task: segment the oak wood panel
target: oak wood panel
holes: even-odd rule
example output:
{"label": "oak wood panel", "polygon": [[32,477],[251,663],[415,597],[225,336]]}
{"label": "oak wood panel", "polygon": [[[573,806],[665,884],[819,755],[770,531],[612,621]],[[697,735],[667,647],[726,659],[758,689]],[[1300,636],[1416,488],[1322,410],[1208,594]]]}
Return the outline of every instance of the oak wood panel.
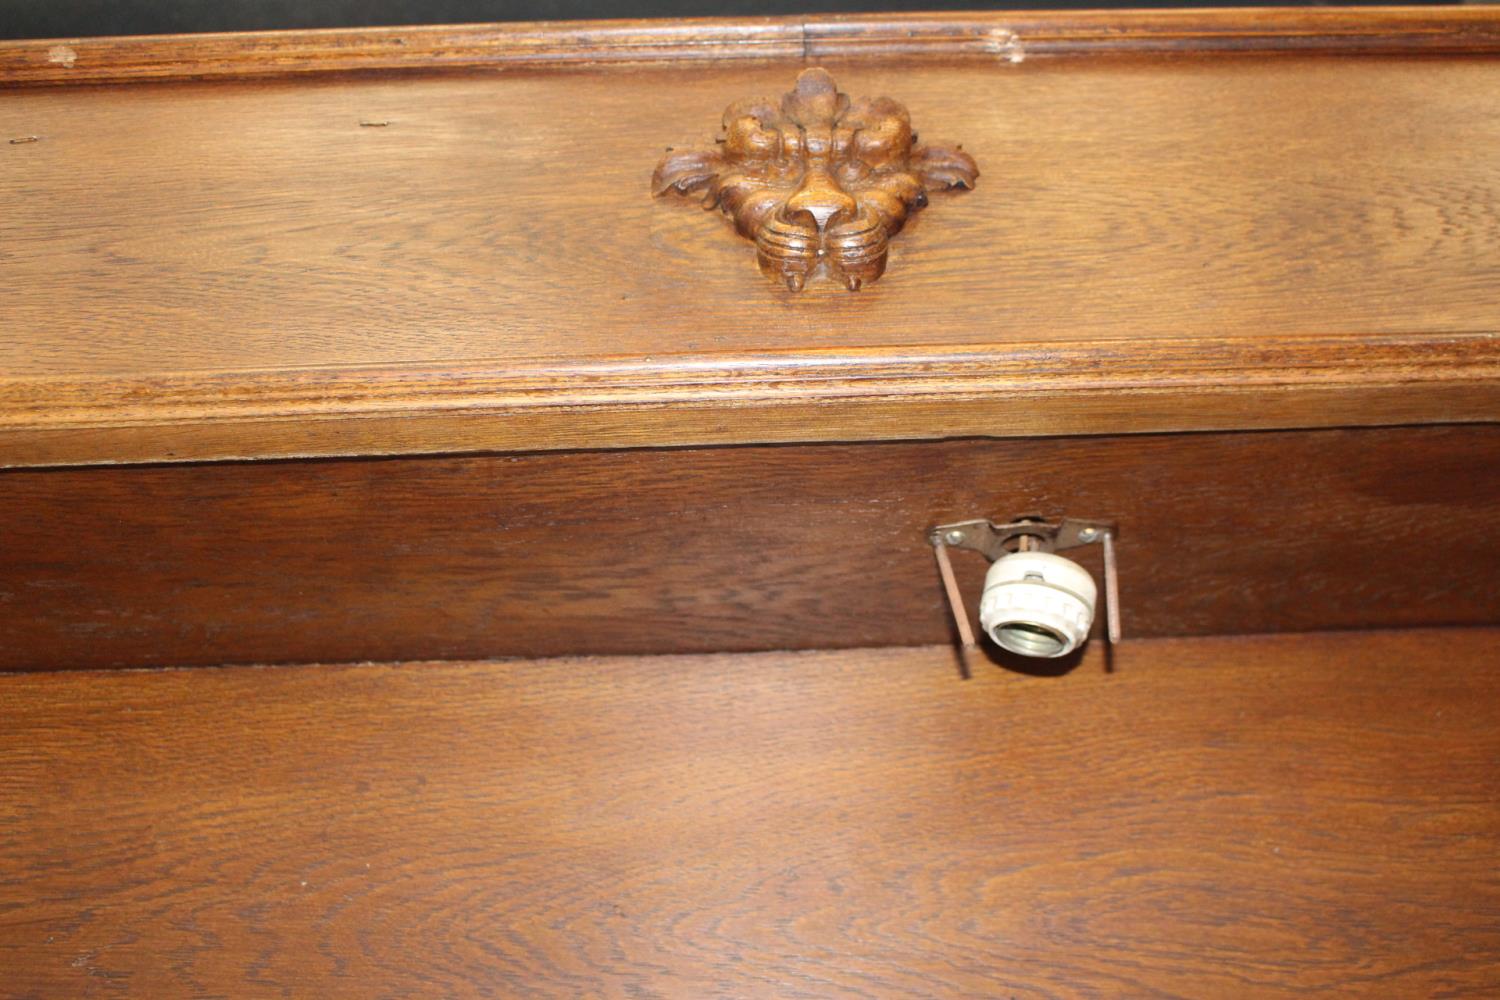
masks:
{"label": "oak wood panel", "polygon": [[[639,451],[10,471],[0,481],[0,669],[677,652],[912,644],[944,641],[951,627],[925,533],[933,524],[979,516],[1068,515],[1119,521],[1123,625],[1131,636],[1500,622],[1500,426],[1389,429]],[[974,610],[984,562],[960,554],[957,565]]]}
{"label": "oak wood panel", "polygon": [[695,144],[727,104],[748,94],[785,92],[797,64],[585,73],[21,91],[6,95],[0,134],[39,134],[39,142],[4,146],[6,338],[0,345],[0,370],[11,376],[150,375],[180,371],[716,353],[720,351],[1247,336],[1496,333],[1500,198],[1491,164],[1500,147],[1500,110],[1487,97],[1500,82],[1500,64],[1487,60],[1256,59],[1081,62],[991,69],[859,62],[836,67],[845,90],[900,98],[927,135],[959,138],[985,172],[978,187],[921,216],[897,244],[889,279],[857,295],[827,287],[793,295],[755,272],[752,251],[694,205],[652,199],[648,181],[664,146]]}
{"label": "oak wood panel", "polygon": [[696,19],[449,25],[0,42],[0,85],[44,85],[174,79],[231,78],[401,70],[504,69],[589,64],[899,55],[1014,62],[1057,54],[1292,52],[1486,54],[1500,49],[1500,19],[1491,6],[1442,7],[1418,7],[966,12],[910,14],[820,15],[743,19]]}
{"label": "oak wood panel", "polygon": [[[652,201],[647,179],[664,146],[698,141],[706,118],[745,93],[784,91],[801,61],[259,83],[13,90],[0,105],[0,134],[38,141],[0,145],[0,301],[8,335],[0,340],[0,463],[21,464],[806,439],[823,419],[853,438],[982,434],[1214,429],[1236,408],[1253,427],[1494,419],[1500,225],[1493,161],[1500,148],[1499,65],[1489,60],[1411,58],[1117,59],[983,64],[853,55],[825,60],[848,90],[900,98],[928,135],[960,137],[985,172],[978,188],[920,219],[898,242],[890,278],[854,296],[836,289],[778,290],[754,270],[753,251],[693,206]],[[957,355],[983,357],[995,380],[940,406]],[[818,366],[856,368],[884,364],[890,382],[830,388]],[[552,361],[587,369],[594,398],[536,376]],[[1231,394],[1238,383],[1275,384],[1272,406],[1246,405]],[[714,367],[742,371],[663,391]],[[524,406],[496,390],[497,378],[525,389]],[[773,398],[755,414],[738,412],[743,395]],[[1103,395],[1090,398],[1058,370],[1092,381]],[[1426,356],[1423,378],[1406,379],[1413,358]]]}
{"label": "oak wood panel", "polygon": [[947,649],[495,663],[0,676],[0,993],[16,1000],[57,996],[226,997],[1072,997],[1490,996],[1500,990],[1500,631],[1446,631],[1128,643],[1105,674],[1097,652],[1065,678],[1026,677],[987,668],[960,682]]}

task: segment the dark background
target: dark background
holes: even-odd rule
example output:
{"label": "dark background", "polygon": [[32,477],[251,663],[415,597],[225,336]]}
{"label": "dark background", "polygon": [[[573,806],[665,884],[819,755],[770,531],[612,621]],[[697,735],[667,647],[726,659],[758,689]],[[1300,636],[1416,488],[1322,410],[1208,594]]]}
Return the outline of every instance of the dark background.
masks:
{"label": "dark background", "polygon": [[[850,11],[1221,6],[1265,6],[1270,4],[1229,0],[1204,0],[1197,4],[1159,0],[1080,0],[1017,0],[1004,4],[956,0],[735,0],[428,0],[125,0],[0,0],[0,38],[27,38],[436,23],[635,17],[736,16]],[[1284,0],[1277,6],[1339,6],[1348,4],[1300,4]]]}

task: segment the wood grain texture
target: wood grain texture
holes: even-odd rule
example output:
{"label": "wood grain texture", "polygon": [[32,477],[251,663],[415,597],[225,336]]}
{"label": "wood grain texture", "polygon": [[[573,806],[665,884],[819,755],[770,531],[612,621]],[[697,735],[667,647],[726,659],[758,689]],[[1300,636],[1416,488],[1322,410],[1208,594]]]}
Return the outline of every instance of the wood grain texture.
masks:
{"label": "wood grain texture", "polygon": [[[1118,521],[1124,629],[1135,636],[1500,622],[1500,426],[838,446],[834,445],[11,471],[0,482],[0,669],[381,660],[877,646],[945,641],[951,626],[926,534],[935,523],[1035,513]],[[985,561],[962,553],[954,558],[974,613]],[[1097,551],[1080,549],[1080,560],[1098,573]]]}
{"label": "wood grain texture", "polygon": [[777,92],[800,61],[226,84],[13,90],[0,105],[0,133],[39,141],[0,145],[0,316],[0,462],[6,465],[807,440],[1218,429],[1500,419],[1495,315],[1500,314],[1500,111],[1492,100],[1500,65],[1487,60],[1411,58],[1119,59],[978,63],[853,56],[824,60],[850,92],[899,94],[926,135],[962,137],[988,182],[908,227],[892,252],[892,276],[854,296],[835,289],[778,292],[750,267],[755,252],[693,206],[652,200],[645,185],[665,146],[699,141],[705,118],[746,93]]}
{"label": "wood grain texture", "polygon": [[1369,53],[1488,54],[1500,50],[1500,17],[1492,6],[1417,7],[975,12],[803,16],[744,19],[696,19],[490,24],[0,42],[0,85],[47,85],[184,79],[235,78],[402,70],[527,69],[598,64],[891,56],[1014,62],[1055,55],[1314,52]]}
{"label": "wood grain texture", "polygon": [[1108,674],[1094,655],[1065,678],[1025,677],[986,667],[960,682],[947,649],[674,658],[0,676],[0,992],[12,1000],[66,996],[239,997],[1064,997],[1494,996],[1500,984],[1500,673],[1494,669],[1500,631],[1450,631],[1127,643]]}

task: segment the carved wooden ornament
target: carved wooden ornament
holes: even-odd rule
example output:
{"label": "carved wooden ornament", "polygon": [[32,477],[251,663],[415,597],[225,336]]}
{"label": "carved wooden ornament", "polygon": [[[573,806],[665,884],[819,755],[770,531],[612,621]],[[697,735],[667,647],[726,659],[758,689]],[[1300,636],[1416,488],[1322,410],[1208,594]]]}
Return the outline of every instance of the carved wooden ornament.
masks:
{"label": "carved wooden ornament", "polygon": [[761,270],[794,291],[800,291],[810,277],[821,272],[854,290],[881,277],[886,264],[889,239],[899,232],[911,211],[926,206],[928,191],[972,188],[979,172],[974,160],[957,145],[918,145],[905,106],[886,97],[852,99],[838,91],[831,74],[818,67],[801,72],[793,89],[778,101],[755,99],[733,103],[723,114],[723,133],[712,150],[668,151],[654,173],[654,194],[704,192],[704,208],[720,207],[733,220],[740,235],[755,242]]}

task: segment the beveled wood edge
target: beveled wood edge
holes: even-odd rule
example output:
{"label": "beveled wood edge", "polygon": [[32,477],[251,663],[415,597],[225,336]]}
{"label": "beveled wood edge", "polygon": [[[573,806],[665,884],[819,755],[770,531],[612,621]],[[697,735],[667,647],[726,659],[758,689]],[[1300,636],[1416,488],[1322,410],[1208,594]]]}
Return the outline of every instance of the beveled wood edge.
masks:
{"label": "beveled wood edge", "polygon": [[[157,684],[183,686],[209,683],[209,677],[230,682],[238,675],[276,681],[314,672],[322,676],[378,676],[415,670],[442,671],[452,674],[489,673],[521,665],[539,668],[579,666],[595,670],[615,663],[633,668],[698,664],[755,668],[758,664],[783,663],[804,664],[854,662],[866,668],[882,660],[932,666],[935,675],[956,681],[953,644],[920,644],[706,652],[564,654],[531,657],[447,658],[392,660],[229,663],[209,667],[187,666],[143,668],[57,666],[40,669],[0,669],[2,682],[30,689],[28,697],[44,686],[52,699],[64,685],[101,685],[99,695],[107,699],[116,695],[102,685],[133,687]],[[1108,662],[1130,656],[1133,675],[1139,677],[1141,667],[1182,676],[1182,667],[1175,654],[1219,650],[1226,657],[1259,649],[1283,649],[1292,654],[1315,647],[1379,649],[1403,644],[1414,651],[1428,651],[1444,643],[1488,668],[1486,656],[1500,639],[1500,625],[1487,624],[1382,626],[1355,629],[1128,636],[1114,648],[1099,640],[1084,644],[1069,675],[1103,682],[1115,672]],[[1285,657],[1252,655],[1255,666],[1281,663]],[[1368,666],[1364,658],[1350,657],[1349,668],[1362,671]]]}
{"label": "beveled wood edge", "polygon": [[0,381],[0,467],[536,450],[1126,433],[1500,421],[1500,334],[1355,338],[1340,336],[1199,339],[927,348],[859,349],[579,361],[164,373],[148,377],[13,378]]}
{"label": "beveled wood edge", "polygon": [[286,76],[312,73],[536,67],[715,60],[820,59],[927,56],[1018,63],[1030,57],[1106,53],[1183,53],[1280,52],[1488,54],[1500,52],[1500,6],[1333,8],[1239,8],[1186,10],[969,12],[717,19],[550,22],[0,41],[0,86]]}

